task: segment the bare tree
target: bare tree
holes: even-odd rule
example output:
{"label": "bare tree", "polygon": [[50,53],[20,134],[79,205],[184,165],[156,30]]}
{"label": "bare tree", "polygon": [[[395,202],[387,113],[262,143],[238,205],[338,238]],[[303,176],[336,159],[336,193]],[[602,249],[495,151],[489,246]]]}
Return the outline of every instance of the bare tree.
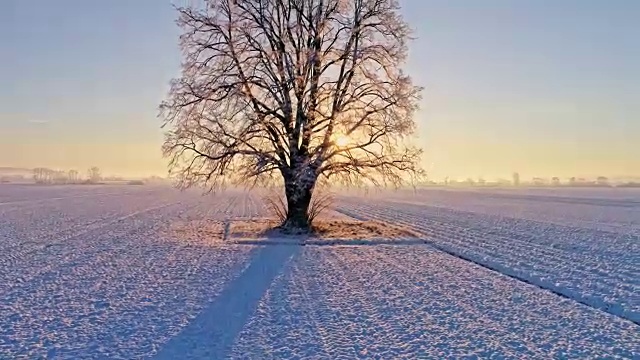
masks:
{"label": "bare tree", "polygon": [[46,168],[37,168],[33,169],[33,177],[35,182],[39,184],[51,184],[54,180],[54,171],[50,169]]}
{"label": "bare tree", "polygon": [[408,138],[414,131],[413,115],[416,110],[421,91],[400,68],[406,58],[410,29],[401,17],[397,0],[206,0],[202,6],[180,7],[178,23],[183,30],[180,42],[184,57],[181,77],[172,81],[169,95],[160,107],[167,131],[163,151],[170,160],[170,171],[178,177],[180,186],[202,185],[211,188],[228,183],[246,183],[279,178],[284,186],[287,209],[283,227],[308,229],[311,224],[309,210],[315,185],[320,178],[350,184],[398,185],[421,174],[418,164],[421,150],[411,145]]}
{"label": "bare tree", "polygon": [[35,183],[42,183],[43,181],[44,176],[43,173],[43,168],[34,168],[33,171],[33,178]]}
{"label": "bare tree", "polygon": [[79,174],[77,170],[73,170],[73,169],[68,171],[68,179],[70,183],[77,183],[79,180]]}
{"label": "bare tree", "polygon": [[88,171],[88,178],[89,182],[94,183],[98,183],[102,179],[101,174],[101,172],[99,168],[94,166],[95,167],[91,167]]}
{"label": "bare tree", "polygon": [[53,183],[58,184],[66,184],[68,181],[68,177],[66,172],[64,171],[58,170],[54,170],[52,173],[52,179]]}
{"label": "bare tree", "polygon": [[[322,213],[332,205],[334,197],[330,190],[330,188],[326,182],[324,184],[319,181],[316,185],[307,211],[308,215],[308,220],[310,224]],[[287,221],[287,202],[278,189],[272,189],[262,199],[267,207],[275,215],[277,219],[283,223]]]}

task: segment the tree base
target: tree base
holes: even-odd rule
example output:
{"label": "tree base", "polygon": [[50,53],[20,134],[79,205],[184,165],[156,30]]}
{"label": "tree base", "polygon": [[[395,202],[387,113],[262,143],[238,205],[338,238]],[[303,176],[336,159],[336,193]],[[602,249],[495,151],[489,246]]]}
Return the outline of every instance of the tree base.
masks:
{"label": "tree base", "polygon": [[313,228],[309,222],[301,219],[287,219],[280,225],[275,228],[285,234],[292,234],[296,235],[301,234],[311,234],[314,232]]}

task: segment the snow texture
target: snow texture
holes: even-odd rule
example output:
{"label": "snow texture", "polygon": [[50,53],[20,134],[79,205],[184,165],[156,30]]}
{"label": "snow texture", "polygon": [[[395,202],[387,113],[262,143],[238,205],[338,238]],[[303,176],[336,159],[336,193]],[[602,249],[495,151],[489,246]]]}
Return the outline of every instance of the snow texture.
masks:
{"label": "snow texture", "polygon": [[[398,198],[380,197],[376,200],[365,202],[358,198],[346,198],[338,205],[341,212],[362,220],[373,219],[401,224],[423,235],[426,242],[439,249],[565,296],[639,324],[640,318],[640,192],[623,192],[631,196],[623,199],[611,199],[558,196],[535,196],[510,193],[506,195],[475,192],[432,191],[415,194],[405,194]],[[540,220],[546,214],[556,211],[561,206],[565,214],[553,222]],[[523,216],[518,216],[518,212],[505,210],[520,206],[523,198],[528,199],[528,203],[520,207]],[[625,220],[616,222],[613,230],[610,218]],[[448,205],[444,200],[447,196],[452,199]],[[581,221],[567,223],[567,218]],[[546,203],[546,208],[541,208],[540,203]],[[531,209],[538,209],[534,216]],[[589,218],[588,226],[582,226]]]}
{"label": "snow texture", "polygon": [[[373,219],[411,230],[419,236],[355,240],[348,239],[307,241],[305,246],[294,238],[267,237],[244,243],[222,240],[225,232],[207,225],[259,220],[269,215],[259,198],[237,190],[203,197],[197,192],[179,192],[161,187],[81,186],[49,186],[0,185],[0,358],[99,359],[157,359],[413,358],[627,358],[640,358],[640,333],[638,324],[640,265],[638,244],[639,210],[636,196],[514,193],[439,192],[380,194],[366,198],[341,197],[336,203],[333,219],[350,216],[351,221]],[[538,208],[552,213],[561,207],[566,214],[546,219],[536,213]]]}

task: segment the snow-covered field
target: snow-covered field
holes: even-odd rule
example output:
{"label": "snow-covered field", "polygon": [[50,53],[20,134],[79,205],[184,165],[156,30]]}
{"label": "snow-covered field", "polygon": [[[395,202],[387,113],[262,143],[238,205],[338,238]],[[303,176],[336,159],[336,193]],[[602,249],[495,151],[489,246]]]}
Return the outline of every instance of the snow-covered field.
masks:
{"label": "snow-covered field", "polygon": [[[375,201],[363,202],[361,198],[347,198],[337,206],[343,213],[362,219],[377,219],[402,224],[422,234],[427,242],[439,249],[584,303],[640,324],[640,192],[634,189],[620,189],[594,190],[594,198],[585,197],[584,189],[577,197],[571,188],[562,194],[540,190],[534,194],[512,190],[508,192],[427,190],[416,193],[409,192],[375,196]],[[609,198],[602,197],[604,191],[609,191]]]}
{"label": "snow-covered field", "polygon": [[422,191],[415,193],[372,194],[366,199],[344,196],[336,200],[336,211],[357,219],[379,219],[408,227],[421,235],[418,241],[374,242],[364,245],[265,245],[212,242],[195,225],[189,241],[171,228],[176,224],[197,224],[201,221],[265,217],[265,208],[257,197],[238,192],[206,196],[153,187],[49,187],[0,185],[0,359],[27,358],[83,359],[87,358],[158,359],[219,358],[517,358],[639,358],[640,354],[640,192],[629,190],[607,193],[602,190],[553,193],[525,191]]}

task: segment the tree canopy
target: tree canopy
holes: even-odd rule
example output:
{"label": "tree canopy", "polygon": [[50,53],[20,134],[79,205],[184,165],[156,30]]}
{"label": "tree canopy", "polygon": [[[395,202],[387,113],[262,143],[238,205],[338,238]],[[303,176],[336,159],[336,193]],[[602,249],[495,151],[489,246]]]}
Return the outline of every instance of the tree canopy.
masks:
{"label": "tree canopy", "polygon": [[178,23],[183,32],[180,41],[184,59],[181,76],[171,82],[171,90],[160,108],[167,130],[163,151],[183,187],[199,184],[212,187],[227,182],[244,183],[262,178],[281,178],[284,184],[290,223],[301,228],[308,225],[308,205],[318,179],[323,178],[348,183],[399,184],[419,174],[420,150],[408,144],[407,140],[416,127],[412,116],[417,109],[421,88],[414,86],[401,67],[406,59],[410,29],[400,16],[398,3],[392,0],[209,0],[198,6],[178,7]]}

